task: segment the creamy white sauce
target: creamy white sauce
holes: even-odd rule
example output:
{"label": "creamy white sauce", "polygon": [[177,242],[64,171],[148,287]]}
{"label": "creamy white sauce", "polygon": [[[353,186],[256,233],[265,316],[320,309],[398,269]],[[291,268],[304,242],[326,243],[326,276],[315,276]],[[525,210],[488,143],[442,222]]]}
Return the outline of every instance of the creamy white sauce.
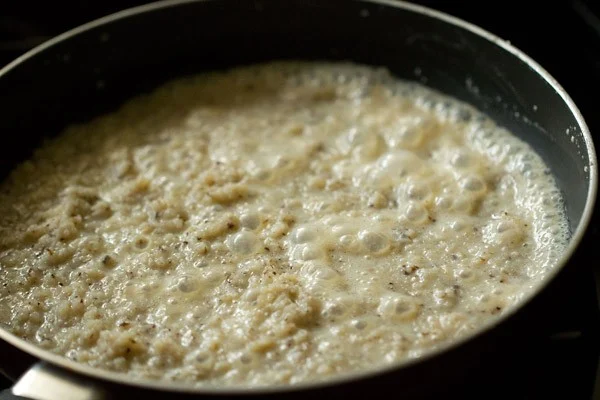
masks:
{"label": "creamy white sauce", "polygon": [[325,379],[335,375],[415,358],[470,332],[510,309],[551,269],[568,241],[568,230],[558,189],[540,157],[527,145],[468,106],[417,85],[396,80],[384,70],[347,64],[273,63],[178,80],[133,101],[115,113],[70,129],[37,150],[33,158],[19,166],[0,187],[0,326],[41,347],[86,364],[139,377],[222,385],[264,385]]}

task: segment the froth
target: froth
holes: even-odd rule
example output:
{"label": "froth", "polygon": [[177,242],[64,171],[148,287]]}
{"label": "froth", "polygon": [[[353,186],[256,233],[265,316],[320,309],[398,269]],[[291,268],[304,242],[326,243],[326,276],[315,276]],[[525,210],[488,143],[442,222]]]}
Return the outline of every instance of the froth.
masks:
{"label": "froth", "polygon": [[[299,88],[322,88],[323,100],[337,96],[354,99],[357,103],[377,99],[378,91],[402,100],[399,104],[408,104],[430,113],[439,121],[460,125],[466,133],[466,140],[460,145],[482,154],[494,164],[517,176],[518,189],[515,193],[515,203],[533,213],[533,233],[535,241],[542,251],[534,252],[535,262],[550,268],[564,250],[570,236],[563,198],[550,171],[540,156],[525,142],[470,105],[417,83],[397,79],[386,69],[348,63],[275,62],[265,65],[258,65],[232,71],[240,85],[261,81],[274,90],[282,90],[280,85]],[[396,153],[389,152],[363,168],[354,179],[360,185],[374,182],[384,187],[393,173],[401,173],[418,169],[425,160],[416,156],[411,150],[418,149],[423,138],[428,132],[423,130],[434,122],[413,117],[412,121],[403,123],[396,136],[381,132],[389,148],[401,147]],[[462,178],[463,189],[469,193],[484,190],[485,184],[478,175],[472,175]],[[413,220],[426,215],[421,203],[405,205],[407,219]],[[467,166],[469,159],[458,150],[451,161],[456,167]],[[456,207],[470,207],[470,203],[454,198]],[[358,126],[349,132],[356,136]],[[308,257],[314,253],[305,248]],[[368,136],[376,132],[366,132]]]}
{"label": "froth", "polygon": [[124,106],[120,111],[81,127],[75,127],[40,150],[34,159],[18,169],[0,193],[2,232],[0,236],[0,317],[16,335],[95,366],[146,377],[186,380],[194,384],[275,384],[317,379],[414,357],[473,330],[518,303],[557,261],[569,237],[562,197],[548,168],[532,148],[472,107],[418,84],[398,80],[385,69],[349,64],[277,62],[205,74],[171,83]]}

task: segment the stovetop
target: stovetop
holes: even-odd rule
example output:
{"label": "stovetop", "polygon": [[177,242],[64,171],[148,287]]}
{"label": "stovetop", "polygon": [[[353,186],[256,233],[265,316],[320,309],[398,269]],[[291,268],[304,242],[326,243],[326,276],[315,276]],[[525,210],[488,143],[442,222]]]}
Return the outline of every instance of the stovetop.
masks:
{"label": "stovetop", "polygon": [[[474,382],[464,382],[475,391],[486,390],[480,394],[493,392],[512,399],[562,398],[567,399],[600,399],[600,313],[599,309],[600,283],[600,265],[594,265],[592,254],[594,244],[599,243],[600,213],[596,212],[588,233],[571,263],[572,267],[562,275],[552,291],[547,293],[542,313],[556,318],[545,318],[546,324],[539,336],[527,343],[528,351],[514,365],[506,366],[510,374],[498,377],[498,386],[493,388],[478,388]],[[595,0],[571,0],[544,2],[543,6],[530,9],[523,6],[528,2],[508,0],[495,2],[475,0],[452,1],[444,0],[423,0],[415,2],[444,11],[474,23],[508,40],[536,60],[560,82],[578,105],[592,132],[596,145],[600,144],[600,116],[593,93],[600,90],[600,3]],[[108,0],[93,2],[69,0],[59,0],[33,5],[26,1],[0,5],[0,66],[4,65],[30,48],[57,34],[88,21],[124,8],[145,3],[139,0]],[[11,383],[0,376],[0,390]]]}

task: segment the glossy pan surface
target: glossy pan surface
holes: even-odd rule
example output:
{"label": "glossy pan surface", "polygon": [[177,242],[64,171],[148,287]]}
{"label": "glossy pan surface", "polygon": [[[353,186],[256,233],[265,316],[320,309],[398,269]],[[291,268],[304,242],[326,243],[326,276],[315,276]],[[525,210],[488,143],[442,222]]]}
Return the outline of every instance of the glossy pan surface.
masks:
{"label": "glossy pan surface", "polygon": [[[46,137],[52,137],[72,122],[81,122],[114,109],[128,98],[151,89],[172,78],[207,70],[278,59],[342,60],[388,67],[397,77],[417,81],[472,104],[532,145],[549,165],[564,195],[572,236],[570,247],[551,273],[528,298],[534,298],[567,262],[583,235],[592,211],[597,183],[596,159],[590,134],[577,108],[557,82],[532,60],[502,40],[464,21],[418,6],[392,0],[255,0],[162,1],[161,2],[128,10],[83,26],[58,37],[28,53],[0,71],[0,101],[4,142],[0,155],[0,172],[3,176],[22,160]],[[482,356],[478,344],[506,336],[500,328],[510,325],[511,313],[499,321],[466,338],[424,358],[377,370],[334,378],[325,384],[257,389],[198,388],[161,382],[137,381],[123,375],[94,369],[46,352],[0,329],[0,338],[10,345],[10,351],[26,365],[36,358],[111,392],[130,393],[136,391],[188,394],[297,394],[303,391],[356,391],[360,382],[366,388],[388,383],[407,393],[419,393],[430,379],[453,380],[466,376]],[[18,374],[25,367],[12,367]],[[450,371],[458,363],[464,368]]]}

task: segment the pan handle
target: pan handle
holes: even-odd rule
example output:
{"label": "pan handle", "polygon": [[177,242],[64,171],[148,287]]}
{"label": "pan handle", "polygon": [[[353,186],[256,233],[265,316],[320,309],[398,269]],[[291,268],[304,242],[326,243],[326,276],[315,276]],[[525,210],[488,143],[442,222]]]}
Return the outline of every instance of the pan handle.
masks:
{"label": "pan handle", "polygon": [[0,392],[0,400],[101,400],[106,398],[105,394],[102,389],[81,379],[74,378],[72,374],[44,362],[38,362],[23,374],[11,389]]}
{"label": "pan handle", "polygon": [[13,394],[11,389],[7,389],[0,392],[0,400],[31,400],[20,396],[17,396]]}

